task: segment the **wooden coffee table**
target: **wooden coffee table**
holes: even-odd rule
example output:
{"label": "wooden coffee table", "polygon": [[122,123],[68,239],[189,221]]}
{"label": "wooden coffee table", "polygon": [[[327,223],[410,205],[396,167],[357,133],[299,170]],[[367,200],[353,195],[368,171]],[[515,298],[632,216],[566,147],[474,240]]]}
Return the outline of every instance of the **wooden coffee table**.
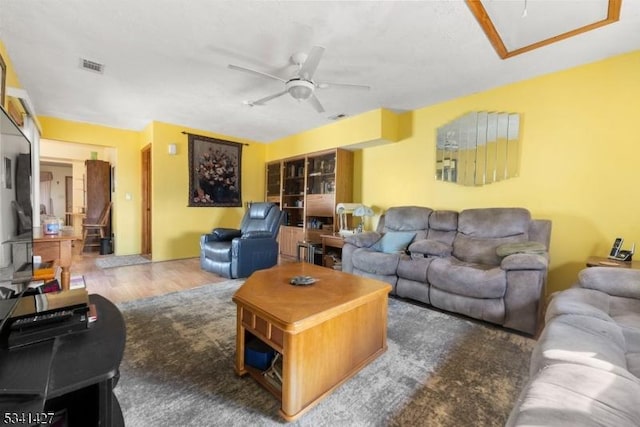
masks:
{"label": "wooden coffee table", "polygon": [[[241,376],[247,373],[282,401],[280,413],[287,421],[296,419],[386,350],[387,326],[387,301],[391,286],[386,283],[337,271],[307,263],[290,263],[254,272],[232,297],[237,306],[237,330],[235,372]],[[257,337],[282,355],[282,386],[280,390],[266,381],[261,371],[245,364],[245,344],[250,335]],[[292,277],[299,275],[312,276],[318,280],[313,284],[308,286],[293,286],[289,282]]]}

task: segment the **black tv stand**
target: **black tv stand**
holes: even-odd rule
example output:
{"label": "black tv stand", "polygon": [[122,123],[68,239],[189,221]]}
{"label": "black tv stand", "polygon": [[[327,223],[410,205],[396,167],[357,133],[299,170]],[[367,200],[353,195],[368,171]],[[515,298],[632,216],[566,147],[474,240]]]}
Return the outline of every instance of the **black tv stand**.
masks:
{"label": "black tv stand", "polygon": [[126,336],[124,319],[115,304],[98,295],[89,295],[90,303],[96,304],[98,319],[88,330],[59,336],[51,340],[10,350],[0,348],[0,416],[11,419],[11,425],[39,425],[34,420],[37,414],[64,413],[69,426],[124,426],[122,412],[113,391],[119,377],[119,368],[125,345]]}

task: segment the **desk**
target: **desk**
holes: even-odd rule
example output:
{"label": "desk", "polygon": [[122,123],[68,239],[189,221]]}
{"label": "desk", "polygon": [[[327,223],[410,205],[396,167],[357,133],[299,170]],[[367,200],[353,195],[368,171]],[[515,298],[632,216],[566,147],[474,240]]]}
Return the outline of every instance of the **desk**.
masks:
{"label": "desk", "polygon": [[627,268],[636,269],[640,269],[640,261],[634,261],[628,262],[613,260],[609,258],[605,257],[592,256],[587,259],[586,263],[587,267],[592,267],[597,266],[606,267]]}
{"label": "desk", "polygon": [[[99,319],[87,330],[59,336],[51,340],[11,350],[0,349],[0,411],[4,414],[19,413],[39,413],[67,409],[68,426],[124,426],[122,412],[113,391],[119,377],[119,368],[125,345],[125,325],[123,317],[116,306],[99,295],[90,295],[90,302],[96,305]],[[23,422],[11,425],[24,425]]]}
{"label": "desk", "polygon": [[68,290],[70,287],[70,267],[72,263],[72,243],[76,240],[82,240],[82,237],[75,234],[71,231],[62,230],[60,233],[52,235],[42,234],[42,229],[38,227],[33,229],[33,254],[41,257],[43,261],[54,261],[62,268],[61,277],[61,284],[62,290]]}

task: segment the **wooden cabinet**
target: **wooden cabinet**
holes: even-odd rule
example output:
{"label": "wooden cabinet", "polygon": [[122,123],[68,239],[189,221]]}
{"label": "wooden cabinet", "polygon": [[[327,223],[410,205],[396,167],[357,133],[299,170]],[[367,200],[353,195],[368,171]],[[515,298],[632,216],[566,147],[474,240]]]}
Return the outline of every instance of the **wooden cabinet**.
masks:
{"label": "wooden cabinet", "polygon": [[304,229],[301,227],[296,227],[283,225],[280,229],[279,236],[279,245],[280,255],[292,258],[297,258],[297,242],[304,240]]}
{"label": "wooden cabinet", "polygon": [[285,214],[284,223],[279,236],[280,254],[289,257],[296,257],[297,242],[303,240],[320,243],[322,234],[330,234],[337,230],[337,219],[335,211],[337,203],[352,202],[353,152],[341,149],[332,149],[268,163],[266,169],[266,191],[265,200],[279,203]]}
{"label": "wooden cabinet", "polygon": [[[85,160],[86,174],[86,217],[85,222],[95,224],[105,208],[111,202],[111,170],[109,162],[98,160]],[[100,247],[99,236],[97,237],[89,237],[87,242],[84,242],[84,247]],[[105,234],[107,236],[111,236],[111,221],[109,217],[108,225]]]}

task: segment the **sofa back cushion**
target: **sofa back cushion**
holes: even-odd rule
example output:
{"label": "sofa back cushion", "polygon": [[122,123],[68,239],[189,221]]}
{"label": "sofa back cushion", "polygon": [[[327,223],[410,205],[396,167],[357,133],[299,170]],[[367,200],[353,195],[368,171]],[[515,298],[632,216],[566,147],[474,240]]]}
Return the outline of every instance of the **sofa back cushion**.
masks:
{"label": "sofa back cushion", "polygon": [[483,208],[479,209],[470,209],[460,212],[458,218],[458,230],[453,245],[453,255],[457,258],[467,262],[499,266],[501,259],[496,253],[497,247],[506,243],[515,243],[528,241],[528,233],[531,220],[531,216],[528,210],[521,208]]}
{"label": "sofa back cushion", "polygon": [[458,224],[458,212],[449,210],[434,210],[429,217],[429,229],[427,235],[427,239],[444,243],[450,246],[453,242],[457,232]]}
{"label": "sofa back cushion", "polygon": [[383,233],[399,231],[405,231],[416,232],[414,240],[426,239],[429,223],[429,218],[433,210],[427,207],[411,206],[391,207],[386,211],[378,230]]}

